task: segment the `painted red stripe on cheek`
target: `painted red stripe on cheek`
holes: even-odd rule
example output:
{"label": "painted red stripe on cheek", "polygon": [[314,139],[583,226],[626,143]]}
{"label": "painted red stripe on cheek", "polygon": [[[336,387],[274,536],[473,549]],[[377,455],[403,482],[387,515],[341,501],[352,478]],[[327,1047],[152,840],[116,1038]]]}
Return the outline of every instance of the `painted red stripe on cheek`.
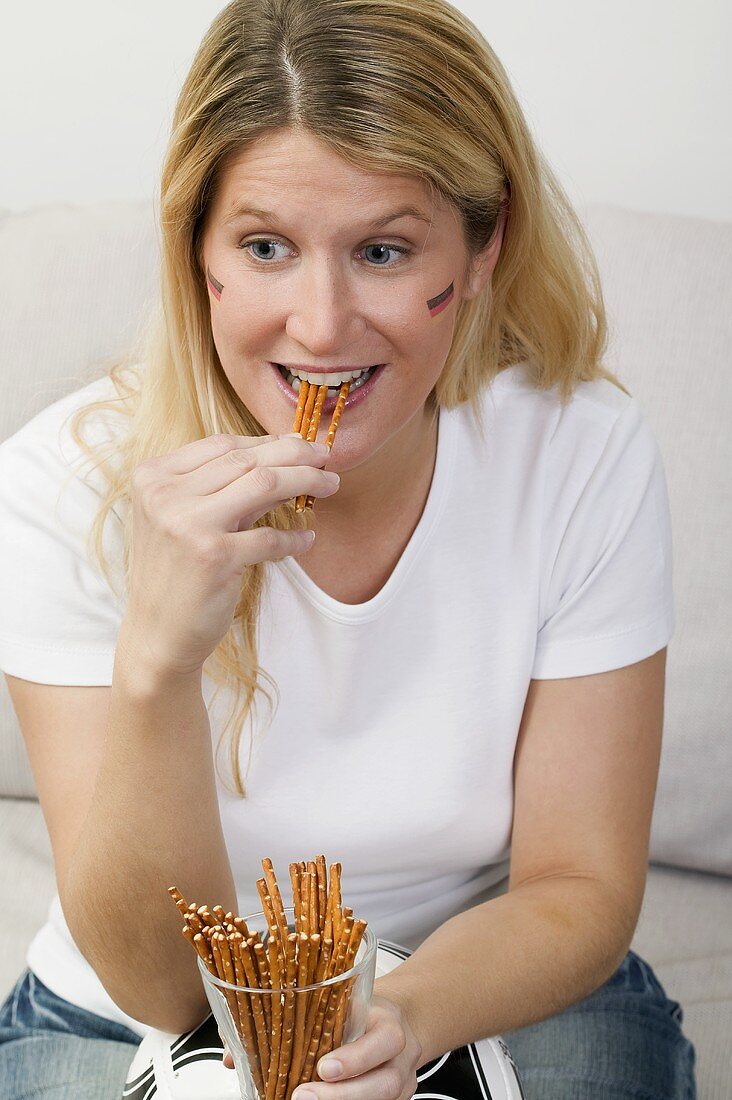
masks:
{"label": "painted red stripe on cheek", "polygon": [[221,294],[224,288],[222,284],[213,276],[208,267],[207,268],[207,281],[211,292],[217,300],[221,300]]}
{"label": "painted red stripe on cheek", "polygon": [[450,303],[454,296],[454,282],[451,282],[445,290],[435,297],[427,301],[427,306],[432,317],[436,316],[444,310]]}

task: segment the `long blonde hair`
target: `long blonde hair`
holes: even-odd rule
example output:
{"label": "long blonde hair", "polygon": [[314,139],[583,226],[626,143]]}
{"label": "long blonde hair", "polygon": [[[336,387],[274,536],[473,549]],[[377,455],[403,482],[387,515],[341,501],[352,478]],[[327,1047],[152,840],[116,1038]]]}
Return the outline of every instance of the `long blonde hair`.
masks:
{"label": "long blonde hair", "polygon": [[[442,0],[233,0],[214,20],[199,49],[178,100],[160,184],[161,308],[152,320],[139,359],[116,364],[109,372],[119,397],[80,409],[72,426],[78,442],[103,470],[108,488],[90,532],[90,546],[108,577],[102,550],[103,525],[117,503],[125,506],[124,577],[129,584],[132,551],[129,501],[132,472],[140,462],[214,433],[264,434],[264,430],[234,392],[223,371],[213,343],[201,255],[202,227],[225,161],[267,132],[298,125],[329,144],[337,153],[362,167],[417,176],[451,202],[461,217],[468,253],[473,256],[492,238],[503,198],[508,193],[507,223],[499,260],[485,292],[460,306],[451,350],[433,396],[437,405],[450,408],[470,400],[476,406],[481,392],[506,366],[526,361],[537,388],[557,387],[565,402],[579,381],[604,377],[621,385],[601,364],[608,335],[597,265],[576,213],[534,142],[503,67],[484,38],[465,16]],[[251,721],[259,692],[272,706],[277,687],[258,664],[256,632],[265,567],[256,564],[245,574],[232,628],[206,664],[218,687],[233,686],[233,707],[216,750],[230,727],[229,760],[236,792],[245,795],[239,747],[245,720]],[[83,420],[99,408],[115,408],[128,417],[124,432],[106,452],[83,441]],[[287,530],[302,524],[290,505],[282,505],[257,522]]]}

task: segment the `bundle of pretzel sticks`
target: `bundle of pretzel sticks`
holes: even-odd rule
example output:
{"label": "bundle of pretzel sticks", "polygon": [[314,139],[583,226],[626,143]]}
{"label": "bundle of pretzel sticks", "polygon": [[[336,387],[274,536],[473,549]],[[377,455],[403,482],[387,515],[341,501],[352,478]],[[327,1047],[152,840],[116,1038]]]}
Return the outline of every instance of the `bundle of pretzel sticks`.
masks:
{"label": "bundle of pretzel sticks", "polygon": [[[316,440],[323,407],[328,389],[327,385],[318,386],[303,380],[300,387],[298,403],[292,432],[299,432],[302,438],[312,442]],[[330,451],[332,447],[351,384],[349,380],[340,386],[338,398],[332,416],[326,440],[326,445]],[[306,508],[313,508],[314,497],[309,495],[301,495],[296,498],[295,506],[296,512],[301,512]]]}
{"label": "bundle of pretzel sticks", "polygon": [[354,918],[352,909],[341,904],[341,863],[331,863],[329,879],[324,855],[313,860],[289,864],[294,910],[294,930],[289,927],[271,859],[262,859],[264,876],[256,883],[268,929],[264,943],[258,931],[250,931],[244,919],[218,906],[188,904],[176,886],[168,889],[184,920],[183,935],[188,939],[211,974],[240,989],[221,989],[246,1053],[260,1100],[288,1100],[298,1084],[319,1079],[315,1068],[322,1056],[341,1045],[354,978],[325,987],[316,985],[352,969],[368,922]]}

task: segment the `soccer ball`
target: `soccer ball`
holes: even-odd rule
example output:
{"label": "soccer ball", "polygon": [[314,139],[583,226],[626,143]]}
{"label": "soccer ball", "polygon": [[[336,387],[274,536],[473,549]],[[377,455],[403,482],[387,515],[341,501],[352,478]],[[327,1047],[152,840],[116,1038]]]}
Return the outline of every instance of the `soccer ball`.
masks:
{"label": "soccer ball", "polygon": [[[153,1030],[142,1041],[131,1064],[123,1094],[124,1100],[241,1100],[235,1072],[222,1064],[223,1046],[214,1017],[210,1015],[194,1030],[180,1036]],[[517,1071],[506,1045],[500,1037],[493,1037],[449,1052],[420,1068],[417,1075],[418,1085],[414,1100],[524,1100]],[[378,940],[376,977],[389,972],[410,954],[398,945]]]}

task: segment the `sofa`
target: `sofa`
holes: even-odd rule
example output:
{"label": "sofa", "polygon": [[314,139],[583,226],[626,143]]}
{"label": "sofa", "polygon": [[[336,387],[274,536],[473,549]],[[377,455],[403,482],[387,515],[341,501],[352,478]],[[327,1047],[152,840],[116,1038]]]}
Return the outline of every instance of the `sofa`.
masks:
{"label": "sofa", "polygon": [[[677,626],[668,655],[664,747],[653,823],[647,892],[633,945],[654,967],[669,994],[683,1005],[686,1031],[697,1049],[699,1100],[728,1100],[732,1095],[732,709],[726,686],[732,677],[732,491],[732,225],[597,205],[579,210],[598,258],[612,330],[607,364],[642,402],[663,453],[672,509]],[[156,297],[157,239],[153,209],[147,202],[108,202],[82,208],[65,204],[0,214],[0,358],[0,440],[5,439],[41,408],[102,373],[112,358],[133,344]],[[22,968],[26,946],[43,920],[54,886],[50,847],[22,739],[4,681],[0,676],[0,966],[0,998],[4,998]]]}

